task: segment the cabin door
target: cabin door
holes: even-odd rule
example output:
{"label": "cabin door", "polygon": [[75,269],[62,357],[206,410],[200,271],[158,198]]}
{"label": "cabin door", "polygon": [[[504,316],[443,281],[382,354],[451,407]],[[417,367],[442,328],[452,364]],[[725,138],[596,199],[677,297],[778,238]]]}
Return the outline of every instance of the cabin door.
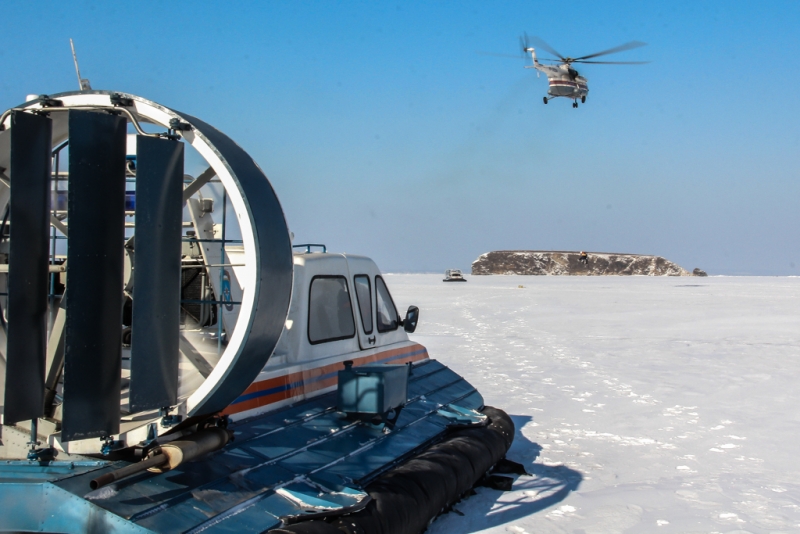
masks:
{"label": "cabin door", "polygon": [[373,261],[366,258],[355,256],[357,257],[347,257],[347,262],[349,274],[349,283],[352,289],[352,306],[356,322],[360,350],[367,350],[377,347],[379,343],[376,329],[375,310],[375,277],[379,272]]}

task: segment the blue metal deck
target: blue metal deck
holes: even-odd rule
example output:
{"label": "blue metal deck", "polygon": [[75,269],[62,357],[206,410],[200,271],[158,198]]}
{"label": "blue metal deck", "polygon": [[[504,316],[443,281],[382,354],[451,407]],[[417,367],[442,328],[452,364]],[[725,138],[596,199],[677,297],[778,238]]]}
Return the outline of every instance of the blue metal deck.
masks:
{"label": "blue metal deck", "polygon": [[[349,506],[358,500],[357,494],[372,479],[436,440],[454,420],[439,410],[448,404],[478,411],[484,405],[481,395],[459,375],[433,359],[415,365],[409,378],[409,403],[403,408],[391,433],[369,423],[351,421],[335,409],[336,391],[281,410],[232,424],[235,440],[220,451],[162,474],[144,473],[90,492],[89,481],[108,471],[124,467],[128,462],[102,463],[59,467],[60,471],[23,462],[0,466],[0,500],[6,513],[0,515],[0,529],[37,531],[86,532],[94,528],[88,521],[89,516],[103,532],[261,532],[280,525],[281,518]],[[71,512],[58,521],[65,508]]]}

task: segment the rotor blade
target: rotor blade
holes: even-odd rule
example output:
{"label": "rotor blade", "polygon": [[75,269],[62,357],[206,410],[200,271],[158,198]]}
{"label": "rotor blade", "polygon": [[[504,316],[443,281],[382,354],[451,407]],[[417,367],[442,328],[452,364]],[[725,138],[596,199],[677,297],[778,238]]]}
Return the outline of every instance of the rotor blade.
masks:
{"label": "rotor blade", "polygon": [[646,64],[651,62],[649,61],[627,61],[623,62],[605,61],[592,61],[580,60],[576,60],[572,62],[575,63],[598,64]]}
{"label": "rotor blade", "polygon": [[604,55],[616,53],[627,50],[644,46],[647,44],[642,42],[637,41],[633,41],[607,50],[581,57],[575,58],[576,60],[587,59]]}
{"label": "rotor blade", "polygon": [[520,59],[520,56],[516,55],[508,54],[497,53],[481,51],[475,51],[476,54],[483,55],[499,57],[508,58],[512,58],[518,60]]}
{"label": "rotor blade", "polygon": [[548,44],[543,40],[538,37],[534,36],[530,38],[530,42],[531,41],[538,47],[557,57],[563,61],[565,58]]}

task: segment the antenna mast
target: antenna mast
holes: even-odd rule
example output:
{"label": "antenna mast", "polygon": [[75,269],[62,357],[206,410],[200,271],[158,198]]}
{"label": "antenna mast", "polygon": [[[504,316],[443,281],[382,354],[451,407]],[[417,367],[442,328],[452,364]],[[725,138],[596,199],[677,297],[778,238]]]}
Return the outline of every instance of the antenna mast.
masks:
{"label": "antenna mast", "polygon": [[77,57],[74,46],[73,40],[70,37],[70,44],[72,52],[75,68],[79,83],[79,88],[81,91],[86,90],[91,90],[91,86],[88,79],[81,78],[78,63]]}

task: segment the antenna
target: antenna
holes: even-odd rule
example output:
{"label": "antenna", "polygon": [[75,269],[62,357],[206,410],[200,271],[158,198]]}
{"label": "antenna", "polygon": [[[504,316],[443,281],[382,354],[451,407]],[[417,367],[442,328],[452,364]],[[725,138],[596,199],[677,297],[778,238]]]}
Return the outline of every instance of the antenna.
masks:
{"label": "antenna", "polygon": [[88,79],[81,78],[78,63],[77,56],[75,50],[74,44],[72,39],[70,37],[70,42],[74,63],[79,83],[79,89],[82,91],[87,90],[91,90],[91,86]]}

